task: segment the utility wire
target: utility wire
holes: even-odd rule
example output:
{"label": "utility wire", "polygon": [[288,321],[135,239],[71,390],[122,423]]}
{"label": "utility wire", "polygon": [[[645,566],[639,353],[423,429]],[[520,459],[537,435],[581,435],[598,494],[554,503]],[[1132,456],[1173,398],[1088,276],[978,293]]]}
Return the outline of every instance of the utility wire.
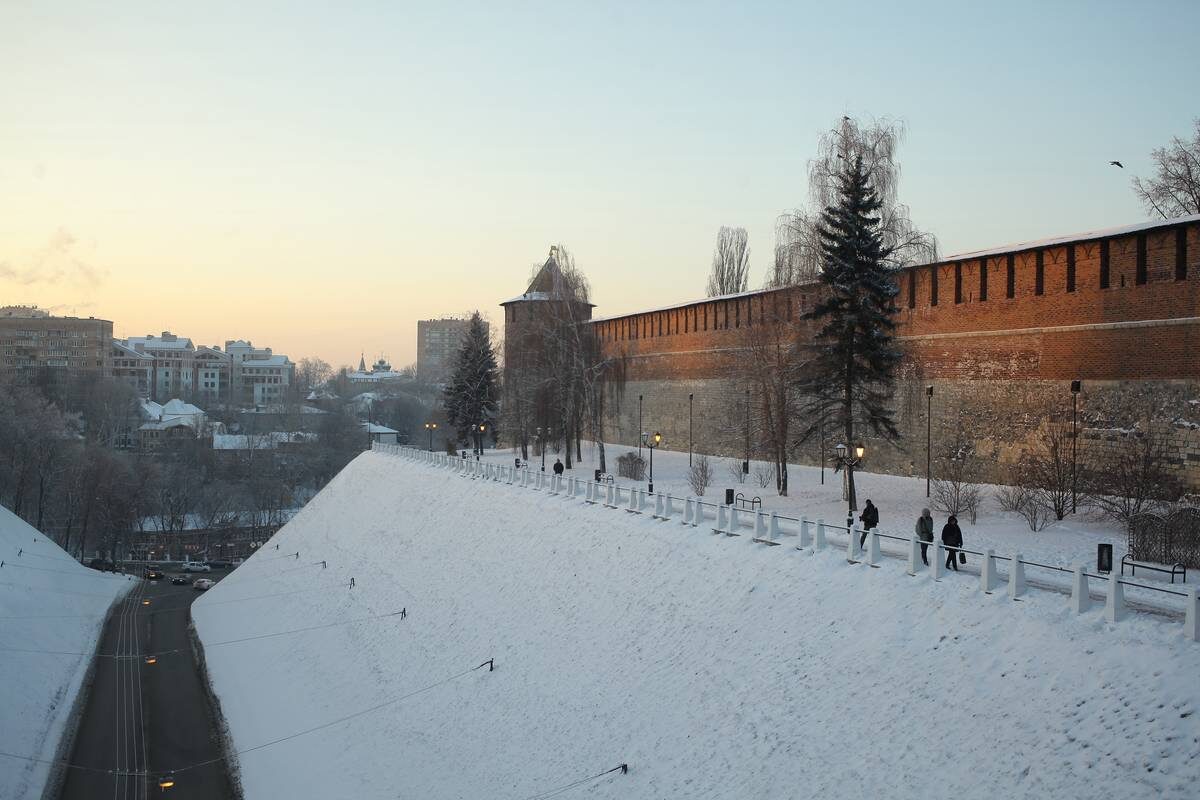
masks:
{"label": "utility wire", "polygon": [[99,768],[76,764],[63,760],[45,759],[0,751],[0,756],[23,761],[60,766],[64,768],[120,776],[152,776],[173,775],[224,761],[233,756],[239,756],[274,746],[342,723],[354,719],[427,692],[461,678],[493,662],[486,661],[481,664],[404,694],[381,702],[369,707],[321,724],[229,754],[171,769],[147,770],[143,772],[114,769]]}
{"label": "utility wire", "polygon": [[618,771],[625,775],[628,771],[628,764],[624,763],[613,768],[604,771],[540,793],[522,798],[522,800],[544,800],[556,796],[581,785]]}

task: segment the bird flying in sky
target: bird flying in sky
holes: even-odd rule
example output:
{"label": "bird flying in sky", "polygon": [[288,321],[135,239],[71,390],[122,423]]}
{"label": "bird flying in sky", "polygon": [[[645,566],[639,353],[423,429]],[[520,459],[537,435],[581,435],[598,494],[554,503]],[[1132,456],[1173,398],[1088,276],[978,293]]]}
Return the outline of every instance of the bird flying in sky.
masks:
{"label": "bird flying in sky", "polygon": [[1109,162],[1110,165],[1113,165],[1123,169],[1123,164],[1119,161],[1114,160]]}

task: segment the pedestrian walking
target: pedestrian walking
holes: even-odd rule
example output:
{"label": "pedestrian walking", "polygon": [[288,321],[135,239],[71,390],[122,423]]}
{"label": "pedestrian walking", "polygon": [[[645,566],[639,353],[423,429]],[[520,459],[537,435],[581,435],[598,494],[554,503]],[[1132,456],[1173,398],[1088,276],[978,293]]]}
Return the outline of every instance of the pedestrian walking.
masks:
{"label": "pedestrian walking", "polygon": [[866,538],[870,531],[878,525],[879,521],[879,513],[877,508],[870,499],[867,499],[862,513],[859,518],[863,525],[864,530],[860,539],[860,549],[864,546]]}
{"label": "pedestrian walking", "polygon": [[556,459],[556,461],[553,466],[553,470],[556,475],[562,475],[564,472],[564,466],[560,459]]}
{"label": "pedestrian walking", "polygon": [[941,537],[942,543],[949,549],[946,563],[946,569],[952,568],[957,572],[961,554],[957,550],[963,546],[963,537],[956,516],[951,515],[942,530]]}
{"label": "pedestrian walking", "polygon": [[921,557],[925,566],[929,566],[927,555],[928,547],[934,540],[934,523],[929,508],[924,508],[915,525],[915,533],[920,541]]}

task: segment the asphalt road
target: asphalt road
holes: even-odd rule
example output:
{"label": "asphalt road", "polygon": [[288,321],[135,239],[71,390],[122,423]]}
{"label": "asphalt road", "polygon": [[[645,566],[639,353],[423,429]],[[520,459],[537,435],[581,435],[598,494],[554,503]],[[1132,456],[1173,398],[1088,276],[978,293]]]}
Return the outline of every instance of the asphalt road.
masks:
{"label": "asphalt road", "polygon": [[[218,735],[187,635],[188,607],[200,593],[192,589],[190,585],[173,587],[168,580],[142,582],[115,611],[103,633],[92,690],[83,713],[70,763],[91,769],[69,769],[60,797],[64,800],[143,800],[157,798],[220,800],[234,797],[225,763],[221,761]],[[165,791],[159,787],[160,776],[173,770],[175,785]],[[146,656],[156,654],[156,663],[147,663]],[[210,761],[203,766],[182,769],[187,766]],[[220,578],[220,572],[203,577]]]}

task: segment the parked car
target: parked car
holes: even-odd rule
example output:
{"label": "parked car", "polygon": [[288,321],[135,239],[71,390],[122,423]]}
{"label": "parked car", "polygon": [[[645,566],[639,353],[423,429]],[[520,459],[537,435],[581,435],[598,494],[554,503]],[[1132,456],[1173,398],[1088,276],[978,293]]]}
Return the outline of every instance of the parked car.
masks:
{"label": "parked car", "polygon": [[185,562],[182,566],[182,570],[185,572],[210,572],[211,568],[207,563],[199,562]]}
{"label": "parked car", "polygon": [[213,580],[205,578],[198,578],[193,583],[193,588],[200,591],[205,591],[211,588],[215,583]]}
{"label": "parked car", "polygon": [[214,568],[228,568],[232,566],[232,562],[225,560],[211,560],[207,562],[209,567]]}
{"label": "parked car", "polygon": [[172,576],[169,582],[173,585],[185,585],[188,583],[189,579],[185,576],[181,574]]}
{"label": "parked car", "polygon": [[95,558],[88,562],[88,567],[96,570],[112,572],[116,570],[116,566],[113,562],[106,559],[99,558]]}
{"label": "parked car", "polygon": [[144,577],[150,581],[163,579],[164,574],[159,567],[147,566],[144,572]]}

